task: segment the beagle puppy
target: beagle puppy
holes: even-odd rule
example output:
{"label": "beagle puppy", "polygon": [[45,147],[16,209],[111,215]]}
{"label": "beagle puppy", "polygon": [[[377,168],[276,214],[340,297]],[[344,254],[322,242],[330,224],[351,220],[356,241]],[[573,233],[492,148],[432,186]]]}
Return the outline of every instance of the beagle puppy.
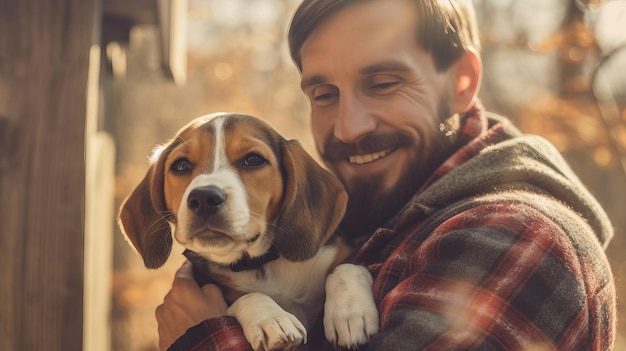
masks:
{"label": "beagle puppy", "polygon": [[345,211],[347,195],[338,179],[317,164],[296,140],[287,140],[262,120],[248,115],[220,113],[201,117],[192,121],[154,155],[146,176],[121,206],[119,220],[121,228],[148,268],[155,269],[164,264],[172,248],[172,236],[186,248],[185,255],[193,262],[195,276],[201,283],[212,282],[221,286],[229,305],[227,313],[237,319],[254,350],[293,349],[307,341],[307,328],[312,325],[324,306],[324,328],[327,339],[336,345],[351,348],[366,343],[370,335],[379,331],[378,313],[372,297],[372,277],[365,267],[343,263],[353,251],[334,233]]}

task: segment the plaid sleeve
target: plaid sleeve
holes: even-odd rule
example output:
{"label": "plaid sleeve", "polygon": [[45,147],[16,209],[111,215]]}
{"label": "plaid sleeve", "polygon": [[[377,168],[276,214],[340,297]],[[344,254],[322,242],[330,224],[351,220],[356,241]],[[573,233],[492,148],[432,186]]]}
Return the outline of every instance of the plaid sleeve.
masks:
{"label": "plaid sleeve", "polygon": [[382,331],[371,339],[370,350],[607,350],[612,348],[615,331],[615,292],[609,265],[601,247],[588,225],[569,209],[552,200],[535,198],[532,206],[515,201],[474,204],[461,208],[432,227],[415,229],[378,271],[373,290],[379,303]]}
{"label": "plaid sleeve", "polygon": [[209,319],[191,328],[173,344],[168,349],[168,351],[251,351],[252,349],[250,345],[245,338],[242,328],[234,317],[226,316],[225,317]]}

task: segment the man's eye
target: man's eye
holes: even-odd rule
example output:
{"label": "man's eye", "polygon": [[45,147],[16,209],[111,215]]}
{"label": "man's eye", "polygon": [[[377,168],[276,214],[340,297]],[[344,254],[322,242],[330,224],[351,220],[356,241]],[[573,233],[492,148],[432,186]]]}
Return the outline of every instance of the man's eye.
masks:
{"label": "man's eye", "polygon": [[171,172],[181,175],[190,172],[192,168],[192,164],[191,163],[188,159],[184,158],[180,158],[173,162],[171,166],[170,167]]}
{"label": "man's eye", "polygon": [[393,81],[395,82],[389,82],[379,83],[372,85],[372,88],[378,90],[384,90],[392,88],[401,83],[397,81]]}
{"label": "man's eye", "polygon": [[365,81],[365,88],[368,89],[371,93],[376,94],[384,95],[393,93],[397,89],[401,87],[403,79],[393,74],[376,74],[368,77]]}
{"label": "man's eye", "polygon": [[322,94],[314,96],[314,100],[317,101],[322,101],[332,99],[335,95],[331,93],[325,93],[327,94]]}
{"label": "man's eye", "polygon": [[250,168],[257,168],[262,166],[268,163],[266,159],[260,155],[256,153],[250,153],[245,156],[240,162],[243,167]]}
{"label": "man's eye", "polygon": [[380,83],[372,84],[370,88],[374,94],[381,95],[385,95],[393,93],[400,86],[400,82],[398,81],[391,81],[387,82],[384,82]]}
{"label": "man's eye", "polygon": [[327,86],[321,86],[314,89],[311,93],[311,100],[314,105],[319,106],[326,106],[332,104],[337,98],[339,94],[336,88]]}

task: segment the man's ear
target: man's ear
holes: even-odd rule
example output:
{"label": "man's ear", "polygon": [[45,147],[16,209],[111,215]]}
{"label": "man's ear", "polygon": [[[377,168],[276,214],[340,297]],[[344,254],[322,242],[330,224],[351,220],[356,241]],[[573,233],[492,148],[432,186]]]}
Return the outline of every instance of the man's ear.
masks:
{"label": "man's ear", "polygon": [[461,56],[458,60],[454,62],[450,68],[450,72],[452,75],[453,83],[452,92],[453,94],[452,105],[454,113],[462,113],[466,112],[472,103],[479,90],[480,84],[482,77],[482,65],[479,54],[472,48]]}

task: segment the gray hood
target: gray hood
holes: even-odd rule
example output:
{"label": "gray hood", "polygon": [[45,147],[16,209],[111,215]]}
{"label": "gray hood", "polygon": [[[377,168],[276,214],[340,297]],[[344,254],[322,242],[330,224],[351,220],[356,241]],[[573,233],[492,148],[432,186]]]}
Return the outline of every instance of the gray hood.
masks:
{"label": "gray hood", "polygon": [[455,168],[413,198],[409,205],[408,212],[417,211],[428,214],[443,208],[452,203],[469,197],[497,192],[507,189],[529,189],[551,195],[581,215],[594,230],[604,249],[613,235],[613,229],[606,213],[597,201],[590,193],[571,169],[556,148],[541,136],[521,135],[483,149],[479,154]]}

